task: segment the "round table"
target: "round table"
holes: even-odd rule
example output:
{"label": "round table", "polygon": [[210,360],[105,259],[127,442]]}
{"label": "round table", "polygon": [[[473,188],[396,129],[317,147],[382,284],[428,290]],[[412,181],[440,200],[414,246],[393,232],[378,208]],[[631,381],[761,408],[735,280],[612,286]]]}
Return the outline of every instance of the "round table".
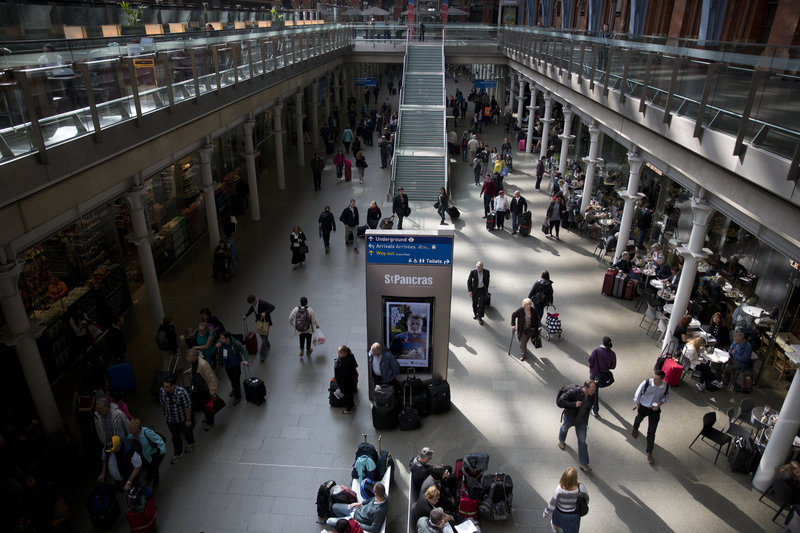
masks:
{"label": "round table", "polygon": [[675,294],[670,292],[666,292],[662,289],[658,291],[657,296],[662,299],[666,301],[672,302],[675,298]]}
{"label": "round table", "polygon": [[662,280],[658,279],[652,279],[654,280],[650,280],[650,285],[655,288],[659,290],[663,289],[664,288],[664,284]]}
{"label": "round table", "polygon": [[650,277],[654,276],[656,272],[655,269],[646,268],[642,268],[644,269],[641,269],[642,274],[648,277]]}
{"label": "round table", "polygon": [[713,352],[704,352],[702,357],[713,363],[727,363],[730,357],[727,351],[718,348],[714,348]]}

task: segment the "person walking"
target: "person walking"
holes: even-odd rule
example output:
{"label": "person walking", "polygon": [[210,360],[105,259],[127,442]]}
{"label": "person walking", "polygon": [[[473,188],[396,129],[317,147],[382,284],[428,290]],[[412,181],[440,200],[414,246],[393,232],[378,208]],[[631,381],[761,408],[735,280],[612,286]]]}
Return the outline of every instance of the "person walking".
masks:
{"label": "person walking", "polygon": [[315,152],[310,164],[311,169],[313,177],[314,185],[314,190],[316,191],[321,189],[321,181],[322,173],[325,167],[324,162],[321,158],[318,152]]}
{"label": "person walking", "polygon": [[310,357],[312,352],[311,343],[312,337],[314,330],[320,327],[313,309],[309,307],[307,298],[304,296],[300,298],[300,305],[293,308],[289,316],[289,323],[293,328],[293,335],[299,335],[300,351],[299,357],[302,358],[305,353]]}
{"label": "person walking", "polygon": [[360,183],[363,183],[364,179],[364,172],[368,165],[365,159],[363,152],[359,151],[355,157],[355,166],[357,167],[359,175]]}
{"label": "person walking", "polygon": [[504,230],[504,224],[509,204],[503,190],[500,190],[497,195],[494,199],[494,205],[496,213],[496,225],[498,229]]}
{"label": "person walking", "polygon": [[[561,221],[566,219],[567,210],[562,193],[559,192],[551,202],[547,210],[546,217],[549,223],[550,231],[550,235],[555,237],[556,240],[559,240],[559,233]],[[553,232],[555,229],[555,235]]]}
{"label": "person walking", "polygon": [[323,211],[318,218],[319,228],[319,232],[324,244],[326,254],[329,254],[330,238],[330,234],[336,231],[336,226],[334,217],[330,211],[330,207],[326,205]]}
{"label": "person walking", "polygon": [[343,174],[345,162],[345,156],[342,150],[338,150],[333,159],[333,163],[336,168],[337,178],[337,182],[345,181],[344,180]]}
{"label": "person walking", "polygon": [[475,185],[478,186],[480,185],[480,178],[482,171],[482,162],[479,156],[475,155],[472,160],[472,165],[474,176]]}
{"label": "person walking", "polygon": [[[209,413],[205,411],[205,407],[208,401],[217,395],[219,382],[211,366],[201,357],[199,357],[199,352],[193,348],[187,351],[185,358],[190,366],[183,374],[190,374],[193,391],[193,411],[202,411],[205,415],[202,422],[205,431],[209,431],[214,425],[214,413]],[[199,397],[199,401],[194,400]]]}
{"label": "person walking", "polygon": [[94,421],[95,429],[98,438],[103,445],[110,443],[113,436],[126,437],[128,433],[128,419],[124,412],[115,404],[111,403],[107,396],[101,396],[96,398],[95,403]]}
{"label": "person walking", "polygon": [[554,532],[571,533],[578,533],[580,528],[581,516],[578,509],[578,499],[583,497],[588,505],[589,496],[583,484],[578,482],[577,470],[573,467],[569,467],[562,474],[560,480],[550,501],[543,512],[542,517],[546,518],[552,513],[551,525]]}
{"label": "person walking", "polygon": [[342,134],[342,141],[345,147],[344,151],[346,154],[350,152],[350,147],[354,137],[353,133],[349,126],[346,126]]}
{"label": "person walking", "polygon": [[476,262],[476,268],[471,271],[468,277],[467,286],[469,294],[472,300],[473,318],[478,320],[479,324],[483,325],[483,319],[486,301],[488,293],[490,280],[490,271],[486,269],[481,261]]}
{"label": "person walking", "polygon": [[349,246],[352,241],[354,252],[359,254],[358,247],[358,243],[356,237],[356,229],[359,223],[359,215],[355,200],[351,199],[348,206],[343,211],[340,216],[340,220],[345,227],[345,244],[347,248]]}
{"label": "person walking", "polygon": [[342,394],[345,405],[341,412],[344,414],[351,414],[354,407],[354,395],[357,389],[357,381],[358,377],[357,370],[358,365],[354,355],[349,347],[342,345],[337,349],[337,357],[334,364],[334,377],[339,388]]}
{"label": "person walking", "polygon": [[533,302],[533,304],[539,318],[539,326],[541,329],[541,321],[546,307],[553,304],[553,293],[552,282],[550,279],[549,271],[545,270],[541,274],[540,279],[535,282],[530,291],[528,296]]}
{"label": "person walking", "polygon": [[388,137],[382,135],[379,139],[378,144],[381,161],[381,168],[384,169],[388,167],[389,142]]}
{"label": "person walking", "polygon": [[231,337],[230,333],[226,331],[220,335],[220,340],[216,345],[221,357],[224,368],[232,386],[232,392],[228,395],[234,397],[233,405],[238,405],[241,401],[241,366],[249,366],[248,357],[248,353],[244,346],[237,340]]}
{"label": "person walking", "polygon": [[172,373],[165,379],[160,392],[160,402],[163,413],[172,438],[174,452],[170,464],[176,464],[183,456],[184,449],[183,440],[187,441],[186,452],[191,454],[195,445],[195,440],[193,434],[192,409],[189,393],[182,387],[177,386],[177,375]]}
{"label": "person walking", "polygon": [[154,488],[158,486],[160,481],[159,467],[166,453],[166,443],[159,433],[148,427],[143,426],[139,419],[133,419],[128,423],[129,433],[127,438],[136,443],[143,461],[142,468],[147,477],[147,483]]}
{"label": "person walking", "polygon": [[266,329],[267,333],[258,333],[261,338],[260,361],[264,362],[267,352],[271,347],[268,334],[269,327],[272,323],[271,316],[271,312],[275,310],[275,306],[264,300],[258,299],[255,295],[251,294],[246,298],[249,305],[248,312],[242,317],[245,319],[251,314],[255,313],[257,321],[266,322],[267,327]]}
{"label": "person walking", "polygon": [[656,431],[660,420],[661,406],[668,401],[670,386],[664,381],[665,373],[661,370],[654,370],[652,378],[646,379],[639,385],[634,396],[634,402],[637,414],[634,420],[631,435],[635,440],[639,435],[639,427],[644,418],[648,418],[648,428],[646,440],[646,456],[648,463],[652,464],[655,460],[652,455]]}
{"label": "person walking", "polygon": [[536,177],[535,190],[541,190],[540,187],[544,172],[545,172],[545,162],[546,156],[541,156],[537,163],[536,172]]}
{"label": "person walking", "polygon": [[393,214],[398,217],[398,230],[402,229],[403,218],[408,215],[405,214],[410,211],[408,204],[408,196],[404,192],[403,187],[399,187],[393,200],[392,209]]}
{"label": "person walking", "polygon": [[446,191],[443,186],[440,190],[437,201],[437,211],[441,218],[440,225],[448,225],[445,221],[445,215],[448,205],[448,196]]}
{"label": "person walking", "polygon": [[293,270],[305,265],[305,256],[308,251],[308,247],[306,244],[306,237],[298,225],[295,225],[290,236],[290,249],[292,252],[292,257],[291,261]]}
{"label": "person walking", "polygon": [[589,374],[590,379],[597,384],[597,391],[593,397],[592,413],[595,417],[599,417],[599,388],[604,388],[610,386],[614,380],[612,371],[616,366],[617,359],[615,353],[612,349],[612,341],[610,337],[604,336],[602,340],[602,345],[594,349],[588,358]]}
{"label": "person walking", "polygon": [[592,397],[596,391],[596,385],[594,381],[588,380],[581,386],[575,386],[562,389],[557,399],[557,405],[565,410],[562,413],[562,423],[559,433],[558,447],[563,451],[566,447],[565,440],[569,428],[574,426],[578,444],[578,451],[580,467],[583,471],[588,472],[592,471],[589,463],[588,448],[586,444],[586,438],[589,414],[593,401]]}
{"label": "person walking", "polygon": [[523,196],[522,198],[520,191],[516,190],[510,204],[510,208],[512,220],[512,235],[517,234],[522,218],[522,214],[528,210],[527,200]]}
{"label": "person walking", "polygon": [[495,195],[495,182],[492,176],[486,173],[482,188],[478,196],[483,196],[485,215],[481,218],[486,218],[491,210],[492,212],[492,201]]}
{"label": "person walking", "polygon": [[382,217],[382,213],[376,202],[372,201],[367,211],[367,225],[369,229],[377,229],[381,218]]}
{"label": "person walking", "polygon": [[527,344],[529,340],[535,340],[539,335],[539,319],[535,309],[533,309],[533,301],[529,298],[522,299],[522,305],[511,315],[511,325],[512,331],[516,333],[520,348],[520,361],[524,361],[527,350]]}

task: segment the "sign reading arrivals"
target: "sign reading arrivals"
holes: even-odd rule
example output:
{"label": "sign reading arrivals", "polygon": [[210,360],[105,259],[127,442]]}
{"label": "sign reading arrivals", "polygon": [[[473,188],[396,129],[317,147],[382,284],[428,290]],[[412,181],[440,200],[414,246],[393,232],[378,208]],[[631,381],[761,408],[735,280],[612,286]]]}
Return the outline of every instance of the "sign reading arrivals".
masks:
{"label": "sign reading arrivals", "polygon": [[372,235],[366,235],[367,263],[378,264],[396,264],[451,265],[453,258],[453,236],[430,236]]}
{"label": "sign reading arrivals", "polygon": [[377,87],[377,77],[362,77],[360,78],[355,78],[354,82],[354,86],[359,87]]}

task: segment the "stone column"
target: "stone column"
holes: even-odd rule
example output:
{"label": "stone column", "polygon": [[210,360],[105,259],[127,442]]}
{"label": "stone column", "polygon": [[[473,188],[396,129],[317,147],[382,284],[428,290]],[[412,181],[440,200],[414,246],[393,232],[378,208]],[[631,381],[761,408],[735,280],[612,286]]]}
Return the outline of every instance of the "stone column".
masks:
{"label": "stone column", "polygon": [[540,153],[540,157],[545,156],[548,148],[549,137],[549,133],[552,111],[552,98],[550,95],[549,91],[545,91],[543,99],[545,103],[545,111],[544,116],[541,120],[542,124],[542,132]]}
{"label": "stone column", "polygon": [[791,451],[794,438],[800,428],[800,384],[800,380],[792,379],[789,389],[780,409],[780,414],[775,425],[752,482],[753,486],[761,492],[766,491],[771,485],[775,476],[777,467],[783,464]]}
{"label": "stone column", "polygon": [[510,83],[507,88],[508,92],[508,98],[507,107],[513,111],[515,99],[514,86],[516,75],[512,70],[512,74],[510,76]]}
{"label": "stone column", "polygon": [[334,78],[335,86],[334,84],[335,98],[335,102],[337,106],[341,107],[342,103],[341,96],[341,83],[342,73],[340,67],[334,74]]}
{"label": "stone column", "polygon": [[155,328],[160,325],[164,316],[164,312],[156,268],[154,263],[151,245],[151,236],[144,210],[143,198],[146,192],[141,184],[133,188],[125,197],[130,209],[131,221],[133,228],[133,236],[131,240],[137,247],[144,284],[147,294],[149,307]]}
{"label": "stone column", "polygon": [[277,102],[273,108],[274,110],[274,129],[275,149],[276,169],[278,189],[284,191],[286,187],[285,180],[283,140],[284,132],[282,128],[282,116],[283,106],[282,102]]}
{"label": "stone column", "polygon": [[203,190],[207,220],[209,238],[210,242],[210,252],[215,249],[220,239],[219,226],[216,207],[215,194],[215,188],[213,180],[211,164],[211,157],[213,152],[213,148],[211,144],[207,144],[200,150],[201,162],[201,186]]}
{"label": "stone column", "polygon": [[613,262],[616,263],[620,258],[626,247],[631,233],[631,229],[634,219],[636,204],[640,197],[638,192],[640,179],[640,173],[643,161],[635,149],[628,153],[629,171],[629,176],[627,190],[619,195],[625,200],[624,208],[619,233],[620,234]]}
{"label": "stone column", "polygon": [[3,342],[15,346],[18,358],[37,413],[46,434],[51,435],[62,429],[63,424],[42,360],[18,287],[18,279],[23,266],[15,262],[0,264],[0,305],[7,323],[9,338]]}
{"label": "stone column", "polygon": [[347,105],[347,100],[350,93],[349,84],[348,67],[343,66],[340,71],[340,83],[342,87],[341,90],[342,91],[340,104],[346,109]]}
{"label": "stone column", "polygon": [[713,208],[705,201],[705,191],[701,188],[698,194],[692,201],[693,224],[688,245],[679,247],[677,251],[685,258],[673,306],[663,344],[664,348],[671,341],[674,330],[687,308],[696,276],[698,262],[707,256],[703,249],[710,219],[714,212]]}
{"label": "stone column", "polygon": [[296,105],[295,104],[296,116],[297,146],[298,163],[300,167],[305,167],[305,155],[303,137],[303,100],[304,90],[300,89],[295,95]]}
{"label": "stone column", "polygon": [[519,88],[517,114],[517,126],[521,128],[522,126],[523,114],[524,96],[525,80],[521,75],[519,78]]}
{"label": "stone column", "polygon": [[528,106],[529,114],[529,123],[526,140],[526,153],[532,153],[532,146],[534,127],[535,126],[533,118],[535,113],[536,105],[536,98],[537,90],[534,84],[530,82],[530,90],[531,94],[530,98],[530,102]]}
{"label": "stone column", "polygon": [[574,112],[568,104],[563,107],[564,125],[563,134],[558,135],[562,142],[558,170],[562,176],[566,176],[567,159],[570,141],[576,136],[570,134],[573,116]]}
{"label": "stone column", "polygon": [[583,194],[580,211],[583,213],[588,205],[591,198],[596,167],[596,164],[599,160],[597,156],[599,148],[599,139],[602,132],[595,122],[592,122],[589,127],[590,140],[590,144],[588,157],[584,158],[586,165],[585,184],[584,182]]}
{"label": "stone column", "polygon": [[[325,87],[324,98],[325,120],[326,124],[331,112],[331,102],[332,94],[330,88],[330,75],[326,75],[325,80]],[[319,135],[319,131],[317,131],[315,135]]]}
{"label": "stone column", "polygon": [[320,128],[319,121],[319,80],[315,80],[312,86],[311,95],[311,107],[312,111],[311,122],[311,130],[310,134],[313,148],[317,149],[319,146],[319,132]]}
{"label": "stone column", "polygon": [[245,154],[247,173],[247,179],[250,193],[249,197],[251,218],[252,221],[260,221],[260,206],[256,164],[255,165],[256,154],[253,140],[254,120],[251,113],[244,124],[245,140]]}

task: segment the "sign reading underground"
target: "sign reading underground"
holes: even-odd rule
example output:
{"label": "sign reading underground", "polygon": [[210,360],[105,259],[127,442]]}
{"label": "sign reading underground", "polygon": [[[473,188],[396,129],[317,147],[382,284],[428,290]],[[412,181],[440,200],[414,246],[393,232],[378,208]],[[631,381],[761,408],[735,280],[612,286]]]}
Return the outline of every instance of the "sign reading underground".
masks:
{"label": "sign reading underground", "polygon": [[436,236],[370,235],[366,235],[367,263],[378,264],[411,264],[434,265],[451,265],[453,256],[453,236]]}

